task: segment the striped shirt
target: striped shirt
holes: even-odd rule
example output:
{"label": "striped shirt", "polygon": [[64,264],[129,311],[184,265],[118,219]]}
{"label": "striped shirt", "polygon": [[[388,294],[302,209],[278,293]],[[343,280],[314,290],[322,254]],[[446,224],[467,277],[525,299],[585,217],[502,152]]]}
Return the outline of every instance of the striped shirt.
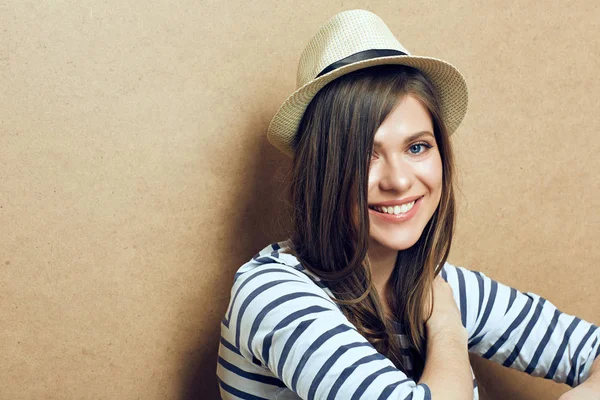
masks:
{"label": "striped shirt", "polygon": [[[293,255],[285,253],[289,240],[268,245],[239,269],[235,276],[228,308],[222,321],[217,371],[222,399],[431,399],[430,389],[425,383],[417,384],[411,377],[410,368],[406,373],[396,368],[390,360],[379,353],[356,329],[332,300],[334,296],[319,278],[303,267]],[[468,333],[468,351],[512,368],[574,387],[587,380],[593,361],[600,355],[600,329],[596,325],[560,311],[549,301],[531,292],[524,293],[489,278],[485,274],[445,262],[441,274],[453,289],[455,300],[460,310],[463,325]],[[406,350],[408,342],[400,326],[396,324],[401,344]],[[479,398],[477,383],[474,378],[474,400]]]}

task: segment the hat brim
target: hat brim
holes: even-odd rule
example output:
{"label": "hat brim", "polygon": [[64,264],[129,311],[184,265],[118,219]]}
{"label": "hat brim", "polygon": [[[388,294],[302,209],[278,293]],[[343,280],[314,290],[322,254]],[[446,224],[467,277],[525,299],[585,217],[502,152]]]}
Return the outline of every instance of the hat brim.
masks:
{"label": "hat brim", "polygon": [[405,56],[395,56],[381,57],[362,61],[341,67],[319,77],[297,89],[282,104],[270,122],[267,133],[267,137],[270,143],[289,157],[294,157],[294,152],[291,145],[307,106],[319,90],[335,79],[351,72],[372,66],[388,64],[404,65],[416,68],[423,72],[433,85],[440,98],[442,112],[449,134],[451,134],[458,128],[466,113],[468,102],[468,94],[466,82],[461,73],[451,64],[442,60],[429,57],[403,55]]}

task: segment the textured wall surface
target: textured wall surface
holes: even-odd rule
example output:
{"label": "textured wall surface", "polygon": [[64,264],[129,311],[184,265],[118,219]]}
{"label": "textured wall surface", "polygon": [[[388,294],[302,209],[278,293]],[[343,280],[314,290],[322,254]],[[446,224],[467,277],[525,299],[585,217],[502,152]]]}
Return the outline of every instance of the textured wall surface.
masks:
{"label": "textured wall surface", "polygon": [[[303,47],[318,28],[338,11],[362,7],[380,15],[412,54],[435,56],[450,61],[464,73],[470,89],[469,112],[454,138],[460,177],[458,229],[449,261],[487,274],[508,285],[546,297],[563,311],[600,324],[599,214],[600,126],[600,7],[596,1],[570,1],[568,8],[555,2],[455,1],[390,2],[386,1],[116,1],[7,1],[0,3],[0,349],[0,399],[159,399],[218,398],[215,368],[220,323],[235,270],[262,247],[285,236],[285,182],[289,161],[270,147],[265,136],[267,125],[283,100],[295,89],[296,64]],[[554,399],[568,387],[528,376],[479,359],[473,360],[489,399]]]}

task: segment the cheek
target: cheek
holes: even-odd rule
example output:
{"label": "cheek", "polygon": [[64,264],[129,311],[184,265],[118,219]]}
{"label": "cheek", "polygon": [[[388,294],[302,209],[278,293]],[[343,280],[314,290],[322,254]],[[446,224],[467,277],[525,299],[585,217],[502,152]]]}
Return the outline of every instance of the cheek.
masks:
{"label": "cheek", "polygon": [[375,168],[371,168],[369,172],[367,190],[368,188],[368,197],[372,197],[371,196],[376,190],[380,176],[379,171]]}
{"label": "cheek", "polygon": [[432,197],[437,208],[440,202],[442,194],[443,178],[443,174],[442,165],[440,161],[439,165],[432,169],[429,176],[429,181],[427,184],[429,187],[430,192],[431,190]]}
{"label": "cheek", "polygon": [[436,156],[431,158],[429,162],[422,164],[421,175],[427,186],[429,186],[432,191],[441,190],[442,183],[443,179],[443,173],[442,162],[438,152]]}

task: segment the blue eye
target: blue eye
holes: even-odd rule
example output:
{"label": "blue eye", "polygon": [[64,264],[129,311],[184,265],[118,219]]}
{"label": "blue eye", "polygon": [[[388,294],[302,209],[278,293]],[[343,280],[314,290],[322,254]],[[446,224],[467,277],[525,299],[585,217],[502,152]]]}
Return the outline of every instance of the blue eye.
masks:
{"label": "blue eye", "polygon": [[[425,147],[428,149],[432,147],[432,146],[427,143],[423,142],[418,143],[414,144],[411,147],[410,145],[411,153],[417,155],[424,153],[427,150],[420,151],[419,153],[418,149],[424,147]],[[413,152],[412,150],[417,148],[417,152]]]}

